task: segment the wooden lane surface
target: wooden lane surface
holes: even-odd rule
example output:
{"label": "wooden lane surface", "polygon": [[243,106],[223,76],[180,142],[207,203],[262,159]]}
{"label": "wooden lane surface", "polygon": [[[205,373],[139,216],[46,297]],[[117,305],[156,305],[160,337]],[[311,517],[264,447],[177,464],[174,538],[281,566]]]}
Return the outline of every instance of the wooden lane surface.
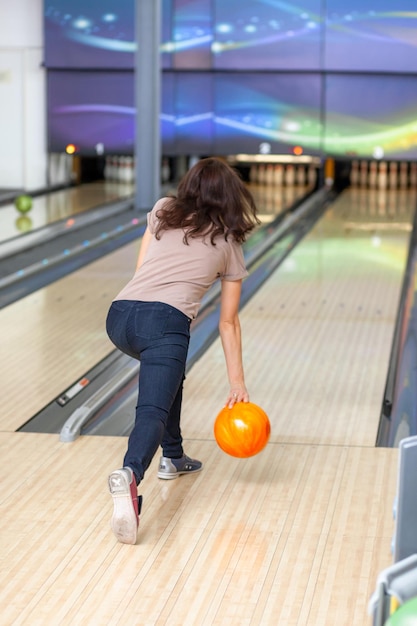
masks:
{"label": "wooden lane surface", "polygon": [[0,600],[3,625],[109,625],[240,626],[244,624],[264,626],[368,626],[367,605],[379,572],[391,563],[390,544],[393,531],[392,510],[396,482],[397,450],[354,446],[314,445],[269,443],[261,454],[245,461],[226,456],[213,441],[186,440],[187,452],[205,461],[204,472],[168,482],[156,479],[157,461],[156,457],[141,488],[145,500],[137,546],[118,545],[110,531],[111,499],[107,491],[106,477],[124,453],[125,439],[108,437],[83,437],[72,444],[62,444],[55,435],[24,433],[0,433]]}
{"label": "wooden lane surface", "polygon": [[[105,333],[105,318],[112,299],[132,275],[136,262],[139,241],[114,252],[45,288],[30,295],[0,311],[0,324],[2,336],[2,349],[0,359],[0,385],[5,401],[0,417],[0,430],[16,430],[51,401],[80,378],[101,359],[105,357],[113,348]],[[290,191],[275,190],[275,201],[267,204],[262,190],[258,190],[258,201],[262,216],[265,221],[291,203],[306,191],[296,187],[289,196]],[[274,194],[269,192],[268,197],[273,198]]]}

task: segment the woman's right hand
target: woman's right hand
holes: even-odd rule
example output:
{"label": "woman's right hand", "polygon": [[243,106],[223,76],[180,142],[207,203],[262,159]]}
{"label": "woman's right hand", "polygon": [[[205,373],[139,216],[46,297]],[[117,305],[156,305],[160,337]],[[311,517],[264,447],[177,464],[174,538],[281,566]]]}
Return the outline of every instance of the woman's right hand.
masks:
{"label": "woman's right hand", "polygon": [[240,402],[249,402],[249,394],[244,384],[240,385],[232,386],[229,391],[225,405],[232,409],[235,403]]}

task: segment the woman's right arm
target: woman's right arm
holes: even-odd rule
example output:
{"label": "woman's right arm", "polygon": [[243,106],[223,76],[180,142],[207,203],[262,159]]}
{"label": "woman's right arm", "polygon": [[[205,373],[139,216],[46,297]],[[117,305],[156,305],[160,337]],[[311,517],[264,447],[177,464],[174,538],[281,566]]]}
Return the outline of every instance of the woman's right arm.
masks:
{"label": "woman's right arm", "polygon": [[221,307],[219,325],[219,330],[225,357],[230,387],[229,393],[225,404],[231,407],[237,402],[249,402],[249,395],[245,386],[242,356],[241,330],[238,312],[239,308],[242,280],[232,281],[222,280]]}

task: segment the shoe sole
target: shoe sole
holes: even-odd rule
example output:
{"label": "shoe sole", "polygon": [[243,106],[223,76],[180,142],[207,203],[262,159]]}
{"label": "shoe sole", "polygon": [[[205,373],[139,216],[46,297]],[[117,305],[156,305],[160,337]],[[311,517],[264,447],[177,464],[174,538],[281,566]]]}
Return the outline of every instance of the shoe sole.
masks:
{"label": "shoe sole", "polygon": [[[127,481],[124,473],[115,471],[109,477],[109,489],[113,499],[114,508],[111,523],[112,530],[118,541],[122,543],[134,545],[137,539],[138,524],[135,511],[132,500],[130,489],[130,485]],[[139,499],[137,504],[141,505]]]}
{"label": "shoe sole", "polygon": [[176,479],[177,478],[181,475],[192,474],[196,473],[202,470],[203,468],[204,467],[200,467],[200,468],[193,470],[178,471],[174,473],[170,473],[158,472],[157,474],[158,478],[168,480]]}

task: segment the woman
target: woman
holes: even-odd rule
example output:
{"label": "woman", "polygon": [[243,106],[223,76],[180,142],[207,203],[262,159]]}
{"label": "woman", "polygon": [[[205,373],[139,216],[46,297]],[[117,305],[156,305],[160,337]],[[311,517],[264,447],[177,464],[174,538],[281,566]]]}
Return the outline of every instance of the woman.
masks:
{"label": "woman", "polygon": [[207,158],[196,163],[179,183],[177,195],[159,200],[148,215],[148,225],[142,240],[135,275],[113,301],[107,317],[107,331],[111,340],[121,351],[141,361],[139,376],[139,392],[135,424],[130,436],[122,468],[114,471],[109,477],[109,487],[114,503],[112,529],[119,542],[136,544],[142,498],[137,493],[137,489],[160,444],[163,452],[157,476],[165,480],[202,470],[202,463],[185,455],[183,450],[180,423],[183,385],[189,341],[191,321],[197,316],[202,297],[217,279],[221,280],[221,306],[219,327],[230,387],[225,403],[230,406],[239,401],[248,402],[249,397],[245,384],[242,360],[241,333],[238,313],[242,279],[247,275],[241,245],[250,231],[259,223],[253,198],[235,170],[219,159]]}

